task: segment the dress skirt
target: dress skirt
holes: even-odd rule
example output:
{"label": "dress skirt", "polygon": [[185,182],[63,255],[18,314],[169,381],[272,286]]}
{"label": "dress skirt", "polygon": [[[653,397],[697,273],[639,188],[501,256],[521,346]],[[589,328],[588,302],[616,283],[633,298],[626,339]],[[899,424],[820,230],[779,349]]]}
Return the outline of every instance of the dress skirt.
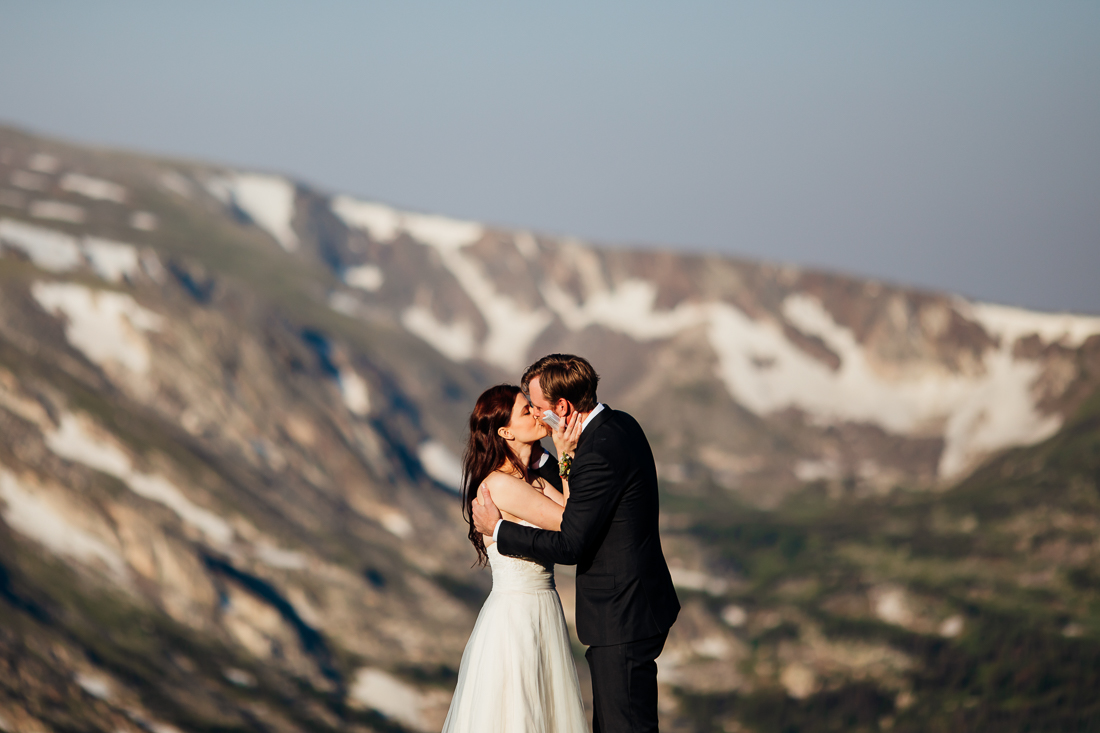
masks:
{"label": "dress skirt", "polygon": [[581,699],[578,679],[561,602],[554,585],[552,569],[529,560],[502,556],[492,544],[487,550],[493,571],[493,589],[482,607],[462,657],[457,684],[443,729],[444,733],[585,733],[588,729]]}

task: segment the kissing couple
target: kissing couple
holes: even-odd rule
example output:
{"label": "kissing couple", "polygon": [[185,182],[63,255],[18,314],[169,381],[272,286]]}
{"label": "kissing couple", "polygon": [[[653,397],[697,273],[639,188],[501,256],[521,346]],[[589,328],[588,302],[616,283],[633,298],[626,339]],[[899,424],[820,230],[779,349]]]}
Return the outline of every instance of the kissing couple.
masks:
{"label": "kissing couple", "polygon": [[[680,608],[658,534],[658,485],[653,455],[643,430],[631,416],[599,402],[596,393],[599,377],[586,358],[554,353],[535,362],[523,374],[521,386],[499,385],[486,390],[478,399],[469,421],[470,435],[463,462],[463,508],[479,563],[492,566],[493,587],[481,610],[462,657],[458,679],[443,733],[581,733],[587,726],[562,606],[554,584],[553,565],[576,565],[576,628],[592,675],[594,733],[657,732],[657,659]],[[539,442],[551,434],[560,460],[554,463]]]}

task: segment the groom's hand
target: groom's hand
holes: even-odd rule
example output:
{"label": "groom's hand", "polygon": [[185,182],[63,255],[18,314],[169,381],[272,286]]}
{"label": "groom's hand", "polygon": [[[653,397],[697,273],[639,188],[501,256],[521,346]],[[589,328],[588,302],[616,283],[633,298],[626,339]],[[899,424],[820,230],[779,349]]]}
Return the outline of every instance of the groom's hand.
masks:
{"label": "groom's hand", "polygon": [[[493,502],[487,487],[482,486],[472,504],[472,513],[474,521],[475,529],[487,538],[492,538],[497,522],[502,518],[499,510]],[[492,544],[492,540],[488,539],[486,545]]]}

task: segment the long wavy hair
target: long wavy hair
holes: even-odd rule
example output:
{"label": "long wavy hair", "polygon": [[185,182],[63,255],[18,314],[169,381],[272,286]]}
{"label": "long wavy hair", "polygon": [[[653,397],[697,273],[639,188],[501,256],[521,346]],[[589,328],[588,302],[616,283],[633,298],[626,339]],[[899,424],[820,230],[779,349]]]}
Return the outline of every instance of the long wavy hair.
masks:
{"label": "long wavy hair", "polygon": [[521,394],[521,389],[515,385],[501,384],[488,389],[480,395],[469,418],[469,436],[463,458],[462,492],[463,514],[469,525],[469,538],[478,555],[475,565],[484,566],[488,559],[482,535],[475,528],[472,513],[472,504],[483,481],[495,470],[509,464],[526,481],[528,477],[527,467],[521,465],[517,456],[498,433],[499,429],[509,424],[517,395]]}

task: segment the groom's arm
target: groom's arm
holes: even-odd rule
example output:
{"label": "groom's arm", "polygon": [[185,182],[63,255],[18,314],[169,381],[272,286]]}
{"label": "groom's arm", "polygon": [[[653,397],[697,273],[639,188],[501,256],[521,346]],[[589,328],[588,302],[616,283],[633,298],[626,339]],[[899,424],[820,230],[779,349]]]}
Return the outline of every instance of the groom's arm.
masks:
{"label": "groom's arm", "polygon": [[595,542],[608,521],[622,490],[619,474],[605,459],[593,453],[589,453],[574,463],[570,472],[570,497],[563,514],[560,532],[540,530],[505,521],[500,524],[496,537],[499,550],[503,555],[529,557],[544,562],[574,566]]}

